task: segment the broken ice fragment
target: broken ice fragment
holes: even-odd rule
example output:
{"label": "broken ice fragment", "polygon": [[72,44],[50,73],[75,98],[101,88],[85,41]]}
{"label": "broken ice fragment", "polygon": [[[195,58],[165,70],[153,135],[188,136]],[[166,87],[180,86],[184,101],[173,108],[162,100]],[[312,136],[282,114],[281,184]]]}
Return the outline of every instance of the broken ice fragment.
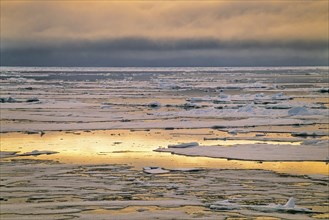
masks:
{"label": "broken ice fragment", "polygon": [[168,184],[166,187],[167,190],[177,189],[180,187],[176,184]]}
{"label": "broken ice fragment", "polygon": [[0,151],[0,158],[14,157],[17,156],[18,151]]}
{"label": "broken ice fragment", "polygon": [[170,170],[170,171],[177,172],[196,172],[204,170],[200,168],[173,168],[171,169]]}
{"label": "broken ice fragment", "polygon": [[241,107],[238,109],[238,112],[253,113],[255,113],[254,106],[255,108],[254,104],[248,104],[248,105]]}
{"label": "broken ice fragment", "polygon": [[171,172],[169,170],[165,170],[160,167],[144,167],[143,170],[143,172],[150,174],[162,174]]}
{"label": "broken ice fragment", "polygon": [[277,204],[261,205],[242,205],[235,203],[233,203],[227,200],[221,201],[216,202],[210,205],[210,208],[216,210],[236,210],[244,208],[254,210],[266,212],[291,212],[296,213],[294,212],[309,213],[313,213],[317,212],[306,208],[296,206],[295,203],[296,199],[292,197],[287,201],[288,202],[284,205]]}
{"label": "broken ice fragment", "polygon": [[22,154],[17,154],[17,156],[37,156],[47,154],[45,155],[56,154],[60,152],[52,151],[48,151],[46,150],[42,151],[36,150],[32,150],[34,151],[24,153]]}
{"label": "broken ice fragment", "polygon": [[11,97],[7,97],[9,98],[0,98],[0,103],[14,103],[19,102],[17,100]]}
{"label": "broken ice fragment", "polygon": [[284,207],[289,208],[294,208],[295,206],[295,198],[291,197],[284,206]]}
{"label": "broken ice fragment", "polygon": [[34,97],[32,98],[30,98],[25,101],[27,102],[39,102],[40,100],[38,98]]}
{"label": "broken ice fragment", "polygon": [[318,92],[323,93],[329,93],[329,88],[320,88],[322,89],[318,90]]}
{"label": "broken ice fragment", "polygon": [[272,100],[291,100],[292,98],[283,94],[282,92],[275,94],[272,96]]}
{"label": "broken ice fragment", "polygon": [[219,97],[221,101],[222,100],[230,101],[230,96],[224,93],[220,93]]}
{"label": "broken ice fragment", "polygon": [[189,143],[184,143],[176,145],[168,145],[168,148],[185,148],[198,146],[200,145],[196,142],[191,142]]}
{"label": "broken ice fragment", "polygon": [[312,137],[323,136],[327,136],[328,134],[324,132],[293,132],[292,131],[291,136],[298,137],[308,137],[308,136]]}
{"label": "broken ice fragment", "polygon": [[192,103],[205,101],[204,100],[204,99],[200,97],[193,97],[186,100],[190,102]]}
{"label": "broken ice fragment", "polygon": [[180,106],[186,110],[192,109],[195,108],[199,108],[201,107],[193,103],[186,103],[183,105]]}
{"label": "broken ice fragment", "polygon": [[112,106],[110,105],[101,105],[101,107],[99,108],[103,109],[112,108]]}
{"label": "broken ice fragment", "polygon": [[291,108],[288,112],[289,117],[290,116],[301,115],[305,115],[309,113],[307,109],[304,107],[293,107],[295,108]]}
{"label": "broken ice fragment", "polygon": [[154,101],[156,102],[152,102],[147,105],[148,107],[153,108],[160,108],[161,107],[161,103]]}
{"label": "broken ice fragment", "polygon": [[259,94],[255,94],[255,99],[259,99],[264,97],[264,93],[257,93]]}

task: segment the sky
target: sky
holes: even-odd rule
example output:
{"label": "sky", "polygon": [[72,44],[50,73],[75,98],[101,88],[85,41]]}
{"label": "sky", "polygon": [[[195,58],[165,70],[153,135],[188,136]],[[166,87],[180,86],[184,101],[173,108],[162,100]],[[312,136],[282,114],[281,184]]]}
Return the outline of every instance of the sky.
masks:
{"label": "sky", "polygon": [[325,0],[297,0],[253,1],[249,0],[187,1],[111,1],[101,0],[97,1],[77,0],[72,1],[50,0],[45,1],[37,0],[1,0],[1,16],[0,37],[1,66],[97,66],[101,67],[148,66],[279,66],[298,66],[329,65],[328,57],[329,1]]}

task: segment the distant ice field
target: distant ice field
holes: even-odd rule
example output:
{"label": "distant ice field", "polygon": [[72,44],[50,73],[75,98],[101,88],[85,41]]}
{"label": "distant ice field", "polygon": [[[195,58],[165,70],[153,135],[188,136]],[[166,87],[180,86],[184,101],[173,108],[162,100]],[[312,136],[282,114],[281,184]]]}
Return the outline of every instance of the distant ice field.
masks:
{"label": "distant ice field", "polygon": [[[214,140],[212,144],[208,141],[205,146],[216,145],[216,140],[226,141],[243,149],[246,154],[226,153],[214,155],[212,146],[208,152],[201,146],[201,150],[192,149],[160,150],[166,152],[177,153],[189,156],[201,156],[262,161],[280,161],[282,156],[284,161],[328,161],[327,152],[329,121],[328,113],[329,101],[328,95],[329,87],[328,67],[281,67],[231,68],[227,67],[213,68],[95,68],[61,68],[1,67],[0,81],[1,85],[1,133],[8,132],[44,133],[50,131],[117,130],[150,130],[154,129],[175,130],[180,129],[190,134],[189,141],[196,141],[190,129],[200,129],[216,130],[226,134],[203,137]],[[259,141],[263,144],[268,144],[267,148],[252,144],[250,147],[250,141]],[[262,157],[267,153],[259,151],[270,147],[273,154]],[[285,142],[288,146],[279,148],[272,142]],[[313,151],[312,156],[295,148],[296,143],[306,152]],[[260,153],[252,156],[249,148]],[[299,152],[298,157],[290,152]],[[154,150],[160,146],[149,146]],[[247,134],[244,138],[241,134]]]}
{"label": "distant ice field", "polygon": [[328,209],[329,127],[329,86],[328,67],[187,68],[62,68],[0,67],[0,122],[0,126],[1,216],[5,219],[70,219],[135,219],[237,219],[328,219],[329,213]]}
{"label": "distant ice field", "polygon": [[178,128],[245,127],[269,125],[273,126],[288,125],[320,124],[327,123],[326,117],[328,110],[328,67],[320,67],[226,68],[75,68],[61,68],[1,67],[1,116],[2,124],[1,131],[54,130],[141,128],[164,128],[169,127]]}

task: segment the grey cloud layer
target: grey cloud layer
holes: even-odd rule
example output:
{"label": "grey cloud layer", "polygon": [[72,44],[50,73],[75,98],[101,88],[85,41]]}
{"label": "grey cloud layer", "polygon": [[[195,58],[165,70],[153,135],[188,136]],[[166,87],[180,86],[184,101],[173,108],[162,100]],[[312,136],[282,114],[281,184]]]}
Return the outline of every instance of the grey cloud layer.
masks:
{"label": "grey cloud layer", "polygon": [[142,38],[126,38],[122,39],[93,41],[77,41],[57,43],[46,42],[38,44],[21,45],[13,48],[1,48],[1,65],[18,65],[16,64],[31,66],[35,65],[94,66],[203,66],[237,66],[242,65],[246,66],[269,65],[328,65],[328,42],[323,41],[313,42],[306,41],[282,42],[235,41],[227,42],[223,42],[213,39],[202,39],[154,40]]}
{"label": "grey cloud layer", "polygon": [[309,50],[326,50],[328,47],[328,41],[320,40],[316,41],[312,40],[264,41],[249,40],[241,41],[236,40],[230,41],[222,41],[211,38],[189,39],[165,39],[159,40],[135,37],[129,37],[131,38],[126,38],[103,40],[94,41],[86,40],[73,40],[62,42],[51,42],[51,41],[15,44],[11,47],[1,47],[3,53],[11,51],[29,50],[34,51],[47,51],[51,52],[62,51],[87,51],[100,52],[123,51],[159,51],[182,50],[211,50],[230,49],[234,50],[253,49],[276,49]]}
{"label": "grey cloud layer", "polygon": [[93,3],[85,1],[20,1],[1,1],[1,45],[1,65],[32,65],[106,66],[110,65],[119,66],[173,66],[256,65],[291,65],[328,65],[328,1],[222,1],[186,2],[182,1],[174,2],[165,1],[155,2],[141,2],[97,1]]}

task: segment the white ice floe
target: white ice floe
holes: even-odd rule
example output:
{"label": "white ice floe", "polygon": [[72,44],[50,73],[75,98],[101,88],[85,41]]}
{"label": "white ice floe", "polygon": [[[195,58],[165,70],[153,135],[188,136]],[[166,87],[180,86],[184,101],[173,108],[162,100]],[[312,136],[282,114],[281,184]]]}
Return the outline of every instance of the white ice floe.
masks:
{"label": "white ice floe", "polygon": [[301,115],[305,115],[309,114],[309,110],[308,112],[307,108],[303,107],[295,107],[291,108],[288,112],[289,117],[290,116]]}
{"label": "white ice floe", "polygon": [[231,102],[231,96],[226,94],[222,92],[222,93],[219,94],[219,98],[216,100],[214,101],[219,102]]}
{"label": "white ice floe", "polygon": [[170,171],[175,172],[194,172],[201,171],[204,169],[200,168],[173,168],[169,169]]}
{"label": "white ice floe", "polygon": [[290,208],[294,208],[295,207],[295,203],[296,199],[292,197],[291,197],[283,207]]}
{"label": "white ice floe", "polygon": [[45,150],[41,151],[37,150],[34,150],[30,152],[24,152],[26,153],[17,154],[20,152],[16,151],[0,151],[0,158],[16,157],[23,156],[34,156],[45,155],[56,154],[60,152]]}
{"label": "white ice floe", "polygon": [[174,189],[178,189],[179,187],[179,185],[175,184],[168,184],[167,186],[166,184],[166,189],[169,190]]}
{"label": "white ice floe", "polygon": [[295,203],[296,199],[292,197],[291,196],[285,205],[278,204],[260,205],[242,205],[228,201],[229,200],[219,201],[214,203],[210,205],[210,208],[216,210],[232,210],[245,209],[249,209],[266,212],[290,212],[297,213],[295,212],[308,213],[314,213],[315,211],[302,207],[296,206]]}
{"label": "white ice floe", "polygon": [[[234,70],[217,68],[212,69],[204,68],[179,68],[151,68],[144,71],[135,68],[119,69],[120,74],[107,70],[78,68],[55,70],[56,74],[47,72],[47,68],[40,68],[31,70],[27,68],[20,68],[19,72],[1,70],[2,92],[8,96],[0,98],[1,106],[1,118],[7,122],[2,124],[1,128],[3,132],[10,131],[40,130],[46,128],[50,130],[94,129],[153,128],[210,128],[214,126],[230,127],[253,126],[263,125],[268,126],[277,125],[278,121],[290,124],[292,119],[302,119],[292,124],[323,123],[327,117],[327,105],[324,100],[326,94],[317,92],[322,88],[325,93],[328,88],[324,81],[328,73],[321,69],[311,70],[320,74],[311,77],[317,83],[307,84],[309,75],[308,68],[295,70],[294,75],[286,74],[289,69],[268,68],[256,73],[256,69],[243,68]],[[300,106],[305,107],[309,113],[292,111],[287,110]],[[142,107],[157,108],[161,104],[166,107],[150,113]],[[21,77],[29,81],[28,87],[18,82]],[[302,76],[303,82],[295,82],[292,77]],[[112,104],[100,103],[109,99],[110,96]],[[298,98],[304,99],[306,103],[299,103]],[[37,97],[41,102],[32,99],[28,102],[31,97]],[[268,74],[272,72],[276,71],[276,75]],[[281,87],[277,87],[278,79]],[[8,99],[10,95],[14,100]]]}
{"label": "white ice floe", "polygon": [[251,104],[244,106],[238,109],[237,112],[250,113],[255,113],[255,108],[254,104]]}
{"label": "white ice floe", "polygon": [[174,145],[168,145],[168,148],[186,148],[198,146],[200,145],[196,142],[191,142],[189,143],[185,143]]}
{"label": "white ice floe", "polygon": [[[91,130],[95,129],[99,130],[104,129],[152,129],[159,128],[157,129],[174,128],[212,128],[216,129],[231,128],[238,128],[254,126],[265,126],[300,125],[306,125],[313,124],[312,121],[288,118],[265,118],[263,117],[237,118],[233,120],[201,120],[197,118],[189,120],[177,120],[177,116],[172,118],[168,117],[164,120],[159,120],[159,117],[163,117],[165,116],[160,114],[156,120],[140,120],[122,121],[123,118],[118,116],[117,113],[113,114],[109,114],[105,112],[111,118],[111,122],[105,121],[101,121],[100,118],[94,117],[83,117],[83,115],[72,117],[66,117],[54,118],[56,123],[50,122],[36,122],[32,123],[28,122],[14,123],[8,123],[2,127],[2,131],[28,131],[32,129],[35,130],[45,130],[49,131],[54,130]],[[193,114],[199,114],[200,116],[204,116],[204,111],[195,112],[196,109],[192,109]],[[211,114],[215,114],[216,108],[209,113]],[[207,115],[208,118],[213,115]],[[8,113],[8,117],[10,117],[9,112]],[[69,124],[65,121],[71,122]],[[229,117],[228,113],[227,117]]]}
{"label": "white ice floe", "polygon": [[170,81],[159,81],[158,84],[158,88],[163,89],[175,89],[180,87],[179,85],[174,82]]}
{"label": "white ice floe", "polygon": [[143,170],[143,172],[150,174],[163,174],[168,173],[171,171],[163,169],[160,167],[144,167]]}
{"label": "white ice floe", "polygon": [[202,102],[203,100],[203,98],[201,97],[193,97],[186,100],[190,102],[192,103],[197,102]]}
{"label": "white ice floe", "polygon": [[261,82],[254,82],[256,83],[252,83],[249,88],[266,88],[268,85]]}
{"label": "white ice floe", "polygon": [[230,97],[230,96],[224,93],[220,93],[219,97],[221,98],[219,99],[227,99],[227,101]]}
{"label": "white ice floe", "polygon": [[239,131],[234,129],[230,129],[227,133],[233,135],[237,135]]}
{"label": "white ice floe", "polygon": [[143,172],[150,174],[163,174],[171,172],[195,172],[203,170],[200,168],[175,168],[167,169],[159,167],[144,167],[143,170]]}
{"label": "white ice floe", "polygon": [[192,103],[201,102],[208,102],[213,100],[208,96],[206,97],[195,97],[187,98],[186,101],[188,101]]}
{"label": "white ice floe", "polygon": [[255,99],[261,99],[265,96],[264,93],[258,93],[254,95]]}
{"label": "white ice floe", "polygon": [[315,140],[310,139],[312,140],[305,140],[301,143],[304,145],[310,145],[314,146],[321,145],[319,146],[324,145],[325,145],[329,146],[329,140],[313,139]]}
{"label": "white ice floe", "polygon": [[198,146],[187,148],[159,148],[154,151],[158,152],[168,152],[181,155],[192,156],[202,156],[216,158],[222,158],[243,160],[264,161],[327,161],[328,149],[327,143],[322,143],[312,147],[308,145],[300,145],[298,146],[294,145],[262,144],[245,144],[229,146]]}
{"label": "white ice floe", "polygon": [[[7,103],[0,108],[4,109],[41,109],[39,108],[45,109],[52,110],[56,113],[60,113],[59,109],[74,109],[89,108],[94,105],[88,103],[84,103],[74,100],[65,101],[49,100],[43,100],[42,102],[38,101],[32,102],[27,102],[27,100],[23,102]],[[34,105],[34,104],[38,104],[39,105]]]}
{"label": "white ice floe", "polygon": [[45,150],[41,151],[37,150],[33,150],[33,151],[20,154],[16,155],[19,156],[34,156],[45,155],[56,154],[60,152]]}
{"label": "white ice floe", "polygon": [[265,89],[270,85],[259,82],[254,82],[256,83],[233,83],[235,84],[226,83],[225,85],[221,85],[219,88],[223,89],[234,90],[251,89]]}
{"label": "white ice floe", "polygon": [[13,157],[17,156],[18,151],[0,151],[0,158],[4,158]]}
{"label": "white ice floe", "polygon": [[101,104],[100,108],[103,109],[107,109],[112,108],[112,107],[111,103],[108,103],[105,102],[101,103]]}
{"label": "white ice floe", "polygon": [[289,100],[293,98],[285,95],[281,92],[280,93],[274,94],[272,97],[273,100]]}

